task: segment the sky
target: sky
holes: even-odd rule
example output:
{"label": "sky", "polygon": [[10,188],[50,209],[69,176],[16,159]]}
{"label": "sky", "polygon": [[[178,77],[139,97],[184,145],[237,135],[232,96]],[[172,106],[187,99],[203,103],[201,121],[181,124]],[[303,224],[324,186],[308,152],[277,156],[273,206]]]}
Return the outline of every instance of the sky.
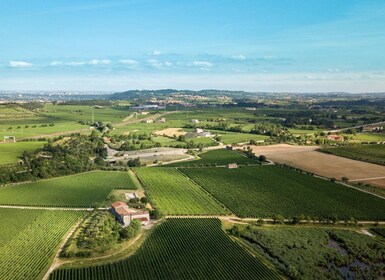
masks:
{"label": "sky", "polygon": [[0,90],[122,91],[132,89],[154,89],[169,88],[198,90],[209,89],[243,90],[257,92],[385,92],[385,0],[273,0],[108,0],[102,1],[92,0],[0,0]]}

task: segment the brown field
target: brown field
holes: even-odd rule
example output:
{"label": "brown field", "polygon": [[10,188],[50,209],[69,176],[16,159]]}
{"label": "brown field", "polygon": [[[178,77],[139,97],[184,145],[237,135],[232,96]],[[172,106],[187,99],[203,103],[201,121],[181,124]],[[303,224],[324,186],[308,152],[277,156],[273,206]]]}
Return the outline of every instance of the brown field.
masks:
{"label": "brown field", "polygon": [[160,136],[164,136],[171,137],[171,138],[175,135],[177,136],[184,135],[188,132],[184,132],[182,128],[168,128],[166,129],[154,132],[154,134]]}
{"label": "brown field", "polygon": [[345,176],[351,180],[360,181],[378,186],[379,187],[385,188],[385,179],[369,180],[364,180],[367,179],[381,177],[385,177],[385,166],[378,165],[350,159],[322,153],[315,151],[319,146],[295,146],[284,144],[278,144],[280,145],[262,146],[251,146],[255,155],[264,155],[269,159],[275,162],[287,164],[325,177],[340,179]]}

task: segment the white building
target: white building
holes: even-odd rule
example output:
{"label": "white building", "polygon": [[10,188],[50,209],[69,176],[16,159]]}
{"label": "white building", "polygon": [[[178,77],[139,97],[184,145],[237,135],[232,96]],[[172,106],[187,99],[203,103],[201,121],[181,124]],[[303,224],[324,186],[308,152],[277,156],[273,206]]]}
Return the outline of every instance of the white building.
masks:
{"label": "white building", "polygon": [[123,224],[124,227],[128,226],[131,222],[132,220],[136,219],[140,221],[142,225],[147,225],[150,220],[149,214],[148,211],[140,210],[129,208],[127,204],[123,202],[114,202],[111,206],[111,211],[119,222]]}
{"label": "white building", "polygon": [[199,123],[199,120],[197,119],[192,119],[191,122],[194,123]]}

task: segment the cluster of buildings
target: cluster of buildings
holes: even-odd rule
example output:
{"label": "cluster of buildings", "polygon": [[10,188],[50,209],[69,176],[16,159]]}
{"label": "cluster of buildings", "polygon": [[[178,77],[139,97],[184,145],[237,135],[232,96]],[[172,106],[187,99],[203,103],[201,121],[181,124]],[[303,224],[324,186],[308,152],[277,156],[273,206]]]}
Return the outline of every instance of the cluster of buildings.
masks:
{"label": "cluster of buildings", "polygon": [[132,221],[136,219],[140,221],[142,225],[145,225],[149,223],[150,219],[148,211],[144,210],[140,210],[129,208],[127,204],[119,201],[120,202],[116,202],[112,203],[111,207],[111,211],[112,213],[120,223],[122,223],[124,227],[125,227],[129,226]]}

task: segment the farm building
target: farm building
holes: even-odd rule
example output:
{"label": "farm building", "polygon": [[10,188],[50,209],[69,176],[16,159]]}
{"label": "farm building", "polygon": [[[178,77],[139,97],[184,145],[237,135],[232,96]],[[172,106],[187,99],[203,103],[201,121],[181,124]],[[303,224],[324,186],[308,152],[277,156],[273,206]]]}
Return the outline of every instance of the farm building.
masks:
{"label": "farm building", "polygon": [[231,163],[227,165],[227,168],[230,169],[234,169],[238,168],[237,163]]}
{"label": "farm building", "polygon": [[196,127],[195,132],[199,134],[199,133],[203,133],[203,129],[201,128],[197,128]]}
{"label": "farm building", "polygon": [[144,120],[143,123],[153,123],[153,120]]}
{"label": "farm building", "polygon": [[245,110],[252,111],[256,111],[256,107],[246,107]]}
{"label": "farm building", "polygon": [[127,204],[123,202],[114,202],[111,206],[111,211],[112,213],[120,223],[122,223],[124,227],[128,226],[130,224],[132,220],[137,219],[140,221],[142,225],[146,225],[150,220],[149,215],[150,214],[146,211],[141,210],[141,211],[129,208]]}
{"label": "farm building", "polygon": [[342,141],[344,140],[343,136],[336,135],[334,134],[330,134],[332,135],[328,135],[327,138],[328,140],[335,141]]}
{"label": "farm building", "polygon": [[199,123],[199,120],[197,119],[192,119],[191,122],[194,123]]}
{"label": "farm building", "polygon": [[166,123],[166,118],[162,118],[156,121],[158,123]]}

